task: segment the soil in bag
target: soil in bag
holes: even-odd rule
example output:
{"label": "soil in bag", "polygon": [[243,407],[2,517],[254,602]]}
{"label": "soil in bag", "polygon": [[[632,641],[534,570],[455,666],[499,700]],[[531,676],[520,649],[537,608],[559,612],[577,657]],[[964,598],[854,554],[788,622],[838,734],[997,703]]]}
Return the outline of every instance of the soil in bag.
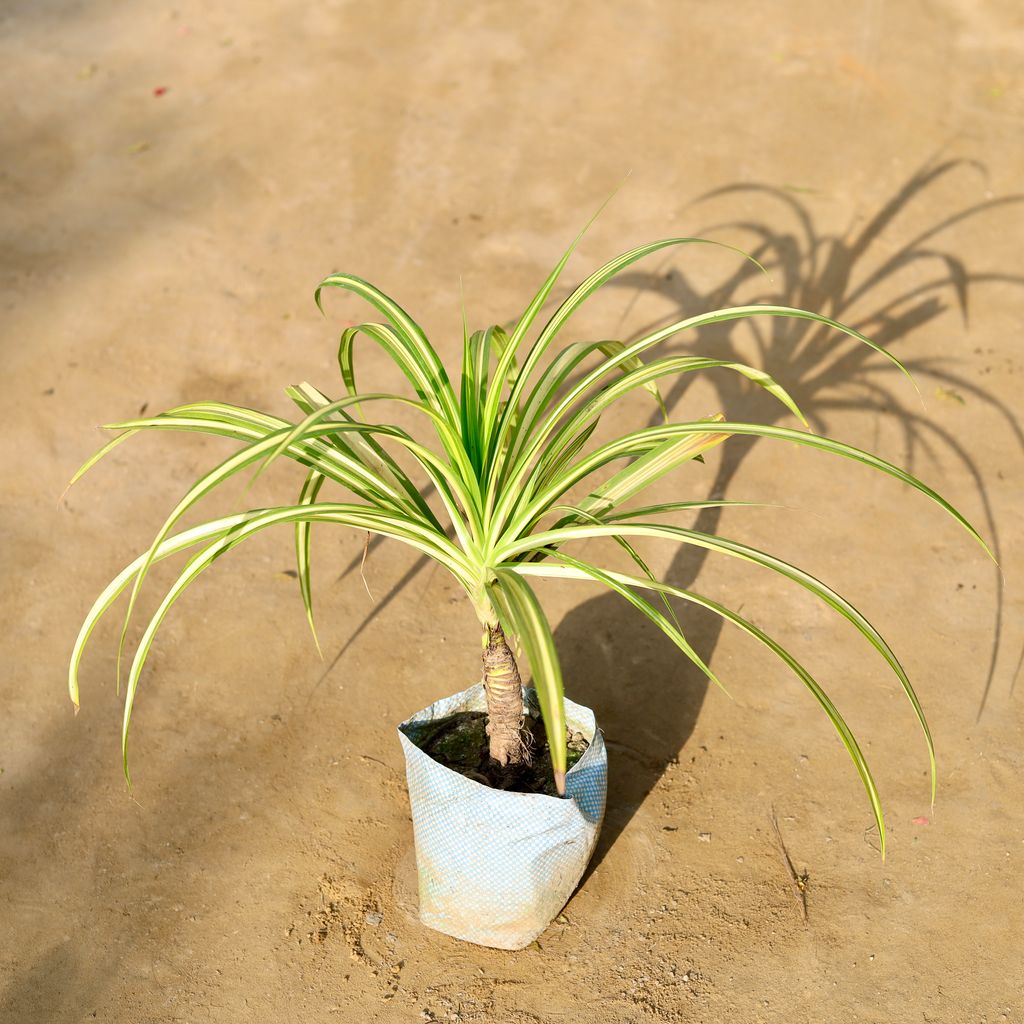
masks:
{"label": "soil in bag", "polygon": [[[530,763],[502,767],[490,759],[488,738],[485,731],[486,714],[480,711],[465,711],[421,724],[416,736],[412,737],[417,746],[439,763],[475,781],[499,790],[557,795],[543,723],[539,716],[527,715],[524,720],[522,736],[530,755]],[[567,769],[575,765],[590,744],[581,733],[567,730]]]}

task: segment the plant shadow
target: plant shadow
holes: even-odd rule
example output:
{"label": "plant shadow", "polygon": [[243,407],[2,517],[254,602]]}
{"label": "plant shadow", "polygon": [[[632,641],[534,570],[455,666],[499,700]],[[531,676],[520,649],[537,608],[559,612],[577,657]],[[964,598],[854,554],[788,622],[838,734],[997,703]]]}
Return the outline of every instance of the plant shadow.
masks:
{"label": "plant shadow", "polygon": [[[988,284],[1024,285],[1024,277],[972,267],[943,237],[958,225],[1023,202],[1024,196],[1012,195],[963,206],[917,230],[907,224],[922,217],[923,199],[932,197],[945,178],[947,188],[964,175],[987,173],[976,161],[934,158],[921,166],[877,210],[843,233],[820,231],[810,204],[788,189],[756,183],[734,183],[696,198],[690,209],[723,201],[764,202],[764,215],[712,224],[694,233],[701,237],[739,230],[754,240],[746,249],[770,276],[749,260],[713,287],[699,286],[677,269],[621,272],[609,285],[634,292],[624,306],[623,321],[641,296],[655,294],[669,301],[670,313],[631,332],[633,338],[685,316],[740,303],[779,305],[813,310],[852,326],[899,356],[910,372],[925,373],[953,396],[966,395],[994,410],[1023,452],[1024,432],[1013,411],[946,360],[905,351],[908,339],[953,307],[967,323],[972,289]],[[660,631],[616,595],[607,594],[583,602],[564,617],[554,635],[571,696],[593,707],[606,734],[612,760],[607,819],[586,878],[598,865],[691,736],[707,690],[707,680]],[[749,362],[752,344],[758,365],[789,390],[815,431],[827,433],[829,413],[847,410],[883,412],[900,423],[903,435],[902,465],[913,473],[918,456],[942,453],[958,462],[971,480],[983,511],[982,531],[999,559],[999,534],[985,482],[960,438],[919,412],[916,394],[895,365],[868,347],[807,319],[759,317],[712,324],[661,350]],[[725,419],[774,425],[788,414],[776,400],[735,373],[708,374]],[[700,607],[675,607],[680,623],[695,652],[707,663],[716,648],[723,620]],[[714,478],[700,498],[723,499],[758,438],[737,436],[724,445]],[[424,556],[383,596],[335,654],[308,695],[309,700],[360,635],[430,561]],[[996,567],[993,640],[977,716],[983,713],[1003,646],[1004,580]],[[690,588],[701,572],[707,552],[683,545],[661,578],[676,587]],[[702,509],[692,528],[716,534],[723,510]],[[683,375],[663,396],[670,411],[682,400],[692,379]],[[363,558],[356,556],[342,572],[339,581],[359,570]],[[629,760],[630,771],[615,770],[615,760]],[[894,372],[904,387],[889,388]],[[1024,660],[1022,651],[1012,675],[1016,677]]]}
{"label": "plant shadow", "polygon": [[[786,190],[759,184],[734,184],[700,197],[692,206],[740,196],[766,201],[774,210],[767,218],[719,224],[696,233],[704,237],[726,228],[741,229],[756,239],[749,251],[773,277],[766,290],[762,272],[747,262],[713,289],[700,289],[681,272],[626,272],[612,283],[670,299],[674,311],[663,322],[740,302],[792,306],[814,310],[857,328],[877,343],[894,350],[911,371],[924,372],[954,393],[968,395],[996,412],[1024,451],[1024,434],[1012,410],[956,370],[926,354],[905,353],[899,344],[954,305],[967,322],[971,287],[993,282],[1024,284],[1024,277],[973,269],[939,238],[956,224],[1021,200],[1017,195],[964,207],[908,237],[896,220],[948,175],[985,172],[978,164],[953,159],[926,163],[858,230],[841,235],[819,232],[808,204]],[[583,602],[564,618],[554,632],[567,684],[594,710],[606,733],[610,756],[608,812],[601,839],[585,878],[594,871],[690,738],[709,685],[704,676],[655,627],[614,594],[606,594]],[[985,483],[967,448],[957,437],[916,410],[914,388],[891,389],[886,383],[898,369],[864,346],[812,321],[764,317],[711,325],[675,347],[677,351],[748,362],[752,344],[763,368],[790,391],[814,430],[826,433],[830,413],[846,409],[883,411],[900,422],[904,441],[903,464],[912,471],[918,455],[940,452],[958,462],[970,477],[984,513],[983,529],[999,558],[999,534]],[[787,415],[778,402],[736,374],[718,373],[709,377],[726,420],[773,424]],[[680,625],[698,655],[709,664],[720,635],[723,620],[711,613],[676,601]],[[692,498],[723,498],[758,438],[734,436],[726,446],[711,486]],[[693,588],[708,552],[683,545],[660,578],[677,587]],[[996,608],[991,651],[978,713],[984,710],[1002,648],[1004,593],[1001,573],[995,569]],[[722,509],[702,509],[693,528],[716,534]],[[683,377],[663,396],[670,411],[682,400],[690,381]],[[643,325],[634,337],[661,325],[661,321]],[[884,256],[872,259],[884,233]]]}

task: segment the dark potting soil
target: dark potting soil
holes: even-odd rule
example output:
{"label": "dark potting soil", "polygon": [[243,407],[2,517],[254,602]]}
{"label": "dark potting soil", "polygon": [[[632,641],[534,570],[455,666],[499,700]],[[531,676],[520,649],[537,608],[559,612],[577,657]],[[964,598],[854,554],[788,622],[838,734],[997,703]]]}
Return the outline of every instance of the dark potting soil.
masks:
{"label": "dark potting soil", "polygon": [[[484,712],[473,711],[459,713],[422,724],[414,742],[437,762],[475,781],[499,790],[557,795],[543,723],[539,717],[528,714],[524,719],[523,738],[531,757],[531,763],[504,767],[491,760],[485,727],[487,718]],[[567,730],[567,769],[574,766],[589,746],[587,739],[580,733]]]}

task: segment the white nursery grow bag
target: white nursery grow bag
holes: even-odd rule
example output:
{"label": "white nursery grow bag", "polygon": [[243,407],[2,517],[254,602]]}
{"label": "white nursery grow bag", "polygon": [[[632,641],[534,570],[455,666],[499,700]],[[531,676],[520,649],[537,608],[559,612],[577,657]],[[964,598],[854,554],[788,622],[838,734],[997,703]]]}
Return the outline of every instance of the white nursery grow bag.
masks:
{"label": "white nursery grow bag", "polygon": [[[590,746],[566,775],[566,798],[496,790],[465,777],[435,761],[413,742],[424,723],[460,712],[486,710],[482,683],[437,702],[400,724],[399,735],[404,750],[414,830],[419,886],[420,920],[429,927],[464,940],[495,948],[522,949],[538,937],[564,906],[577,885],[594,850],[605,810],[607,779],[607,752],[592,711],[566,699],[565,712],[570,730],[584,734]],[[535,691],[525,690],[525,700],[536,707]]]}

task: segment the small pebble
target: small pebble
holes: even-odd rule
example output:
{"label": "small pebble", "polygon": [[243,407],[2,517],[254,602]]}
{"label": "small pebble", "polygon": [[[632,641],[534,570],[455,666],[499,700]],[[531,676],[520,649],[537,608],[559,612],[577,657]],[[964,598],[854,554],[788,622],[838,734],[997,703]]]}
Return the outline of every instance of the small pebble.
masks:
{"label": "small pebble", "polygon": [[698,840],[702,842],[711,842],[711,832],[702,832],[698,834]]}
{"label": "small pebble", "polygon": [[376,927],[383,921],[383,915],[379,912],[371,911],[365,913],[365,921],[372,926]]}

